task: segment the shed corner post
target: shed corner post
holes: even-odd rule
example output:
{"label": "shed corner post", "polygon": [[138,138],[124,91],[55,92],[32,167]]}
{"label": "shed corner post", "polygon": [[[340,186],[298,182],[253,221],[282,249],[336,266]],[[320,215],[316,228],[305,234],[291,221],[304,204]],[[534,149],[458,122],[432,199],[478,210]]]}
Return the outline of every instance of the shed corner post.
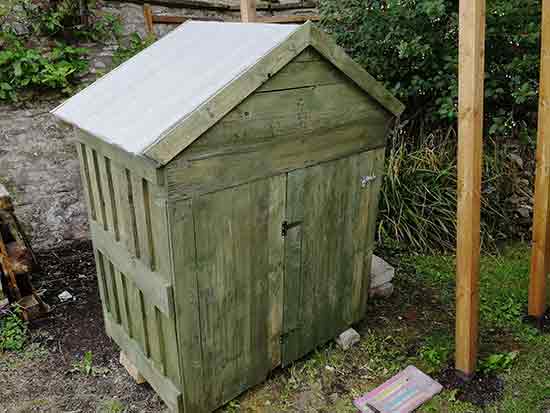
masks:
{"label": "shed corner post", "polygon": [[529,303],[528,310],[529,316],[534,317],[540,326],[546,309],[547,277],[549,268],[550,254],[550,172],[550,120],[550,102],[548,98],[550,92],[550,0],[542,0],[541,40],[541,57],[537,145],[535,189],[533,226],[533,239],[531,261],[529,289]]}
{"label": "shed corner post", "polygon": [[456,343],[455,368],[460,375],[466,378],[471,377],[475,371],[478,347],[479,299],[480,220],[483,131],[484,67],[485,41],[485,0],[460,0],[459,41],[459,110],[458,133],[457,249],[456,280],[456,324],[455,337]]}
{"label": "shed corner post", "polygon": [[256,0],[241,0],[240,3],[241,19],[243,23],[248,23],[257,21],[256,8]]}

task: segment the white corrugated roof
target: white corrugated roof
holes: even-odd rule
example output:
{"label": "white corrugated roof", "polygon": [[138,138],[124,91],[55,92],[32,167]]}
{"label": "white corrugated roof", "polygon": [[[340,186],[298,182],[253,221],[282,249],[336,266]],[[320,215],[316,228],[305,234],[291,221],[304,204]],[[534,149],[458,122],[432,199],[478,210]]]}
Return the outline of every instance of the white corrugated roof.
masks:
{"label": "white corrugated roof", "polygon": [[122,65],[97,81],[53,110],[53,114],[91,134],[134,154],[143,154],[145,149],[155,143],[171,128],[212,97],[225,86],[255,64],[299,27],[294,25],[254,24],[206,22],[187,22]]}

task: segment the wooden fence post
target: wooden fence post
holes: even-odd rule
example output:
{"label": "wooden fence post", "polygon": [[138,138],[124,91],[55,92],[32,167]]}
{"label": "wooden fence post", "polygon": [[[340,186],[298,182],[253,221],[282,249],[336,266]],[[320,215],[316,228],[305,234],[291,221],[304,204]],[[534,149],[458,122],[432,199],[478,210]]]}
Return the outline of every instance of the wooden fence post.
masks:
{"label": "wooden fence post", "polygon": [[541,61],[539,99],[538,130],[537,151],[536,155],[537,167],[536,172],[533,229],[533,238],[529,292],[529,314],[541,321],[546,309],[546,278],[549,270],[550,258],[550,198],[549,194],[550,186],[550,102],[549,98],[550,90],[550,0],[542,0],[541,46]]}
{"label": "wooden fence post", "polygon": [[152,10],[151,5],[147,3],[143,5],[143,9],[145,24],[147,31],[148,35],[153,35],[154,33],[153,18],[152,14]]}
{"label": "wooden fence post", "polygon": [[479,301],[480,216],[481,179],[482,174],[483,118],[484,83],[485,0],[460,0],[459,57],[459,99],[458,166],[457,249],[456,284],[456,343],[455,366],[458,372],[468,377],[474,373],[476,364],[478,341]]}
{"label": "wooden fence post", "polygon": [[241,0],[241,7],[240,5],[241,13],[241,21],[247,23],[256,21],[256,0]]}

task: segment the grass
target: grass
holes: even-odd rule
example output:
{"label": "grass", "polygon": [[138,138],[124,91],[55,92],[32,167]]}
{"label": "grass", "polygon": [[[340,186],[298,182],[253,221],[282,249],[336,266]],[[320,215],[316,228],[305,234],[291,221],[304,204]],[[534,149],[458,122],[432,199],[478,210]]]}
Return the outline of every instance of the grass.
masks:
{"label": "grass", "polygon": [[[362,337],[360,343],[348,351],[343,351],[331,343],[319,349],[288,369],[276,371],[267,382],[248,392],[226,407],[222,412],[291,412],[295,411],[337,413],[356,412],[352,403],[353,399],[371,390],[408,365],[415,365],[439,380],[444,381],[452,367],[454,350],[454,256],[397,256],[396,294],[388,300],[371,301],[366,320],[356,327]],[[420,412],[474,413],[479,412],[543,412],[550,407],[550,334],[542,334],[522,320],[526,310],[530,248],[523,245],[513,245],[494,255],[482,257],[480,281],[481,307],[479,380],[503,383],[502,390],[498,392],[482,406],[471,396],[469,388],[447,384],[445,390],[420,408]]]}

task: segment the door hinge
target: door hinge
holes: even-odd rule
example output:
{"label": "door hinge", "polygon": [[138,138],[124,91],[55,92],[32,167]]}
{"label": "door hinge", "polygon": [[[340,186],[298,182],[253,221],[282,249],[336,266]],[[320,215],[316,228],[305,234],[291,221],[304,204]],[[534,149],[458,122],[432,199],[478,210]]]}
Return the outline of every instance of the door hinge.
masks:
{"label": "door hinge", "polygon": [[282,237],[286,237],[288,233],[288,229],[289,230],[293,228],[302,224],[302,221],[297,221],[290,223],[286,220],[282,222],[281,229],[281,235]]}

